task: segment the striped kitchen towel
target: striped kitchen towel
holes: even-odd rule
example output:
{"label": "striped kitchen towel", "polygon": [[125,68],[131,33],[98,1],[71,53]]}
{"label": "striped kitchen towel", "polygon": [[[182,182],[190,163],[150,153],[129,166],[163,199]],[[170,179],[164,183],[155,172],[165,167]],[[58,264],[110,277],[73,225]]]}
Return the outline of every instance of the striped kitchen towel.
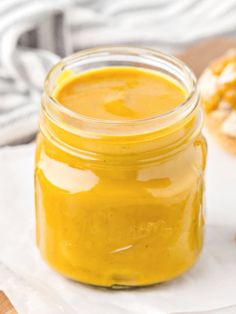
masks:
{"label": "striped kitchen towel", "polygon": [[18,144],[26,142],[33,138],[37,130],[37,120],[44,77],[51,66],[64,56],[78,50],[99,45],[116,44],[133,44],[154,47],[172,52],[179,50],[196,40],[210,36],[227,34],[236,35],[236,0],[225,1],[211,0],[109,0],[0,0],[0,146],[11,144]]}

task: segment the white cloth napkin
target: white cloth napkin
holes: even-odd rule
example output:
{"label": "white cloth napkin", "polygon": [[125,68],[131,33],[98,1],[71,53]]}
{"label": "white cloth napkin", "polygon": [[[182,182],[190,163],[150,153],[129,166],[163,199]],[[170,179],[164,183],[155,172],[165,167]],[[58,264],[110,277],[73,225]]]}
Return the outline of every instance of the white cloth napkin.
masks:
{"label": "white cloth napkin", "polygon": [[[90,287],[70,281],[62,277],[49,268],[41,259],[35,246],[34,225],[33,182],[33,163],[34,145],[6,148],[0,150],[0,289],[5,291],[16,308],[19,314],[159,314],[163,314],[190,311],[211,310],[236,304],[236,243],[235,239],[236,229],[236,212],[235,208],[236,198],[235,188],[236,176],[236,158],[221,151],[214,143],[210,140],[207,177],[207,205],[208,214],[205,245],[202,256],[194,268],[185,275],[171,282],[148,288],[126,291],[113,291]],[[227,311],[223,313],[235,313]],[[217,311],[213,313],[221,313]]]}

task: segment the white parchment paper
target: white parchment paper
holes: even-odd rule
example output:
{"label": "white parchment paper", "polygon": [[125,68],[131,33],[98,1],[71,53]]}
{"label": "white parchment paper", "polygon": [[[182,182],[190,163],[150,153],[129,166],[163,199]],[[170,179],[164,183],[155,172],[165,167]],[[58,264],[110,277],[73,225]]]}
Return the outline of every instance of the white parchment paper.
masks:
{"label": "white parchment paper", "polygon": [[34,221],[33,181],[33,163],[34,145],[0,149],[0,289],[5,291],[20,314],[134,314],[163,314],[188,311],[210,310],[236,304],[236,243],[235,239],[236,229],[236,158],[225,153],[210,139],[209,144],[209,154],[206,180],[207,218],[206,238],[203,253],[195,267],[185,275],[171,282],[148,288],[125,291],[112,291],[90,287],[67,280],[50,269],[41,259],[35,246]]}

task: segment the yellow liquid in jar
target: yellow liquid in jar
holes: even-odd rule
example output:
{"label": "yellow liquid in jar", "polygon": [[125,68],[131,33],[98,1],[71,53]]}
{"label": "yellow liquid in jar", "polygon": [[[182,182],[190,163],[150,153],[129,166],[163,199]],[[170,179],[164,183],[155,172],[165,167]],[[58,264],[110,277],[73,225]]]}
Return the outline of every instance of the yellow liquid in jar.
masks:
{"label": "yellow liquid in jar", "polygon": [[174,81],[171,80],[163,75],[150,71],[130,67],[112,67],[89,71],[71,78],[67,79],[65,83],[58,86],[54,95],[57,100],[66,107],[73,111],[93,118],[107,120],[126,120],[143,119],[148,118],[168,112],[183,102],[186,98],[186,91]]}
{"label": "yellow liquid in jar", "polygon": [[[202,247],[203,219],[203,175],[206,153],[205,141],[200,133],[189,145],[172,153],[171,148],[167,148],[166,155],[156,162],[142,165],[136,160],[144,158],[143,147],[147,151],[161,143],[168,146],[169,140],[173,137],[180,138],[187,134],[193,123],[190,122],[177,130],[169,130],[167,136],[156,134],[154,140],[144,142],[144,135],[137,135],[127,139],[107,137],[102,141],[82,138],[54,125],[45,118],[44,123],[51,126],[56,135],[74,146],[92,149],[99,152],[100,164],[79,156],[74,156],[58,147],[41,132],[38,138],[35,178],[36,196],[37,240],[42,256],[54,269],[68,277],[85,283],[103,286],[139,286],[152,284],[172,279],[185,271],[193,265]],[[75,76],[71,75],[59,80],[53,95],[62,105],[77,113],[97,119],[108,120],[130,120],[143,119],[166,113],[178,106],[186,99],[186,92],[173,80],[157,73],[140,69],[124,67],[110,67],[86,72]],[[136,158],[134,162],[130,162],[131,158]],[[123,158],[118,161],[117,156]]]}

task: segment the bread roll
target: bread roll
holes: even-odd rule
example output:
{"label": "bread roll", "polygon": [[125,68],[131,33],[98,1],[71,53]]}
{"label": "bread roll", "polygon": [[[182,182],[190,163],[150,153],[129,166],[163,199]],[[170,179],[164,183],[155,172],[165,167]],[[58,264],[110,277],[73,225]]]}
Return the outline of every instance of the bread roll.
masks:
{"label": "bread roll", "polygon": [[220,58],[211,63],[204,71],[199,80],[199,85],[201,93],[201,101],[205,112],[206,120],[206,125],[212,135],[213,134],[220,144],[228,151],[236,155],[236,50],[230,50]]}

